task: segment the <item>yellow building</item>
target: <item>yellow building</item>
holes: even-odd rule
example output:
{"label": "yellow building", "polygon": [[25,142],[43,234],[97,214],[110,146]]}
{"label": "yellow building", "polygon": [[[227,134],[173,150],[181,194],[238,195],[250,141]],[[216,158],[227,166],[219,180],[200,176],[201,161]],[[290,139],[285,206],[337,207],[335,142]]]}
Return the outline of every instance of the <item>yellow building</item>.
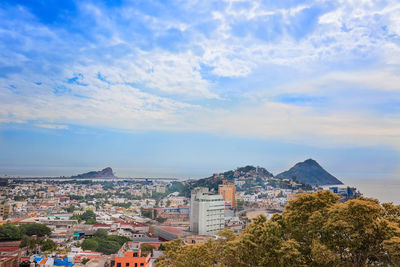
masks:
{"label": "yellow building", "polygon": [[7,204],[0,204],[0,218],[1,216],[4,220],[4,218],[9,216],[9,214],[11,214],[13,210],[11,205]]}
{"label": "yellow building", "polygon": [[223,198],[226,202],[230,202],[233,208],[236,209],[236,189],[234,184],[230,183],[229,183],[225,180],[223,180],[223,183],[218,186],[218,192]]}

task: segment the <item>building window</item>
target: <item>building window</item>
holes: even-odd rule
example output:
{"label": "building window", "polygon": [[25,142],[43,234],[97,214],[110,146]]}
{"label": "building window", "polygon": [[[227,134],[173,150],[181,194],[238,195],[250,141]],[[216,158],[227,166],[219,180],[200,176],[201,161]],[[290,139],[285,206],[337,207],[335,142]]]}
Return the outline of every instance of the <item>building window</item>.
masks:
{"label": "building window", "polygon": [[129,263],[126,263],[126,266],[129,266]]}
{"label": "building window", "polygon": [[117,263],[117,267],[121,267],[121,263]]}

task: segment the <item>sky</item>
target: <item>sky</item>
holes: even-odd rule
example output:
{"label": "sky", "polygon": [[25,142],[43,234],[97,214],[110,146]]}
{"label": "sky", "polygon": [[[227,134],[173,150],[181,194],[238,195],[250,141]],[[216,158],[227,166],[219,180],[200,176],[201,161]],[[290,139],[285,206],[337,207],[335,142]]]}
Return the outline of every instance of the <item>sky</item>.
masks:
{"label": "sky", "polygon": [[262,166],[276,174],[307,158],[313,158],[334,175],[342,179],[400,179],[400,2],[396,0],[278,1],[197,1],[193,0],[173,1],[108,1],[6,0],[0,2],[0,175],[70,175],[111,166],[119,176],[197,178],[248,164]]}

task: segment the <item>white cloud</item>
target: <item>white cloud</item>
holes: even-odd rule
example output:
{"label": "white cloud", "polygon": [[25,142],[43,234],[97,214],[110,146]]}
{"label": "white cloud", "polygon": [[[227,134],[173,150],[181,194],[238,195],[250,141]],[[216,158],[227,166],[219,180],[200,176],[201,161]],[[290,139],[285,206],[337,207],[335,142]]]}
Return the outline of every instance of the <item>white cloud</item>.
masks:
{"label": "white cloud", "polygon": [[[0,64],[20,67],[21,71],[0,77],[0,122],[19,122],[40,121],[39,127],[62,127],[67,124],[76,124],[133,130],[142,129],[152,130],[197,131],[236,134],[261,138],[284,138],[290,140],[350,142],[366,144],[396,144],[400,135],[397,112],[382,119],[359,110],[345,112],[333,110],[324,116],[314,107],[298,107],[270,102],[267,97],[279,93],[311,92],[323,95],[329,89],[331,94],[352,86],[380,92],[398,92],[400,83],[398,65],[400,61],[399,30],[400,4],[395,1],[386,4],[379,1],[342,1],[333,9],[323,8],[322,1],[285,8],[264,7],[259,1],[249,1],[249,5],[239,8],[231,1],[226,8],[201,10],[197,7],[208,3],[192,2],[183,4],[193,15],[193,20],[176,17],[161,18],[142,13],[136,8],[128,7],[107,13],[98,6],[80,3],[80,14],[94,19],[89,38],[69,33],[65,30],[42,25],[37,21],[2,20],[0,32],[7,40],[18,40],[17,48],[9,46],[3,40]],[[267,75],[266,65],[271,70],[284,66],[288,69],[287,78],[277,77],[279,86],[267,87],[268,81],[260,79],[262,91],[253,92],[254,88],[240,88],[249,95],[259,97],[258,101],[241,102],[231,106],[227,104],[224,84],[218,82],[221,77],[233,77],[244,84],[256,72]],[[300,28],[308,25],[295,25],[297,17],[315,5],[326,12],[316,18],[315,26],[296,37],[296,26]],[[182,46],[171,50],[156,43],[156,39],[170,29],[179,29],[184,37],[179,41]],[[272,30],[270,40],[250,26],[242,36],[234,35],[233,28],[238,21],[249,26],[260,25]],[[217,26],[205,35],[195,27],[211,20]],[[136,20],[146,26],[147,36],[132,26]],[[68,84],[67,80],[79,74],[83,75],[78,82],[88,85]],[[307,79],[291,77],[290,69],[307,75]],[[55,95],[53,90],[60,86],[66,90]],[[33,15],[24,10],[24,19]],[[369,67],[357,62],[372,62]],[[209,73],[204,73],[204,66],[210,67]],[[275,15],[278,21],[267,20]],[[100,81],[98,73],[107,80]],[[224,100],[215,92],[222,92]]]}
{"label": "white cloud", "polygon": [[196,120],[196,130],[200,131],[205,130],[215,132],[226,135],[232,135],[249,136],[264,139],[283,139],[312,145],[335,146],[339,144],[358,145],[366,145],[370,146],[382,144],[395,147],[400,150],[400,144],[398,141],[400,137],[400,116],[389,118],[373,116],[368,117],[363,114],[348,114],[344,113],[316,114],[312,108],[293,106],[285,104],[268,102],[252,107],[242,108],[238,110],[225,111],[223,110],[207,113]]}
{"label": "white cloud", "polygon": [[65,129],[69,129],[70,128],[66,125],[54,124],[35,124],[35,126],[43,128],[52,129],[57,129],[55,130],[63,129],[61,130]]}

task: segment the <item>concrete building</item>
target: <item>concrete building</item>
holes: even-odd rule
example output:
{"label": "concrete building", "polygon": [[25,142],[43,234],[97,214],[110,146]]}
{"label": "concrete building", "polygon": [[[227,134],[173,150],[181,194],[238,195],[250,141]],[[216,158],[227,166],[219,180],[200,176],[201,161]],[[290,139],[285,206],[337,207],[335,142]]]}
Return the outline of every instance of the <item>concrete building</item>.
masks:
{"label": "concrete building", "polygon": [[225,201],[230,203],[233,209],[235,209],[237,208],[236,203],[236,188],[234,184],[230,183],[229,183],[225,180],[223,180],[223,183],[218,186],[218,193],[222,196]]}
{"label": "concrete building", "polygon": [[187,221],[189,218],[189,213],[190,207],[188,206],[179,205],[178,207],[161,208],[161,209],[158,214],[158,217],[169,219],[177,221]]}
{"label": "concrete building", "polygon": [[5,218],[6,218],[11,214],[13,210],[12,211],[12,206],[9,204],[0,204],[0,217]]}
{"label": "concrete building", "polygon": [[224,229],[224,214],[225,202],[221,195],[213,195],[209,192],[209,188],[201,187],[193,190],[191,194],[190,217],[190,231],[196,233],[200,235],[214,235],[220,230]]}
{"label": "concrete building", "polygon": [[156,192],[159,193],[165,193],[166,191],[166,187],[161,185],[157,185],[156,188]]}
{"label": "concrete building", "polygon": [[142,255],[140,247],[140,243],[132,242],[128,242],[124,244],[115,257],[114,264],[115,267],[148,267],[152,266],[152,262],[151,253],[150,253],[146,256]]}

